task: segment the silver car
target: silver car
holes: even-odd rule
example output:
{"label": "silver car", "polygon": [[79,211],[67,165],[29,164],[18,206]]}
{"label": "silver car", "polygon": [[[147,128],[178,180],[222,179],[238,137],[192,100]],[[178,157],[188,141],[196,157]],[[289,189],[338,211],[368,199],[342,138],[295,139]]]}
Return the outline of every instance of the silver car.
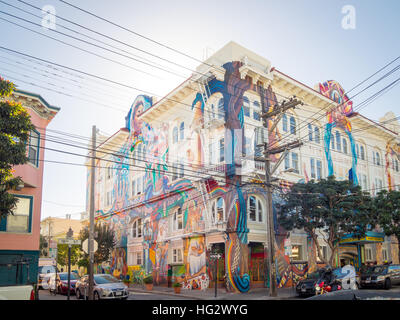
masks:
{"label": "silver car", "polygon": [[[94,274],[93,300],[108,299],[127,299],[129,295],[128,287],[123,283],[119,280],[112,276],[108,274]],[[89,277],[90,276],[86,275],[76,282],[76,299],[87,299],[88,295],[89,285]]]}

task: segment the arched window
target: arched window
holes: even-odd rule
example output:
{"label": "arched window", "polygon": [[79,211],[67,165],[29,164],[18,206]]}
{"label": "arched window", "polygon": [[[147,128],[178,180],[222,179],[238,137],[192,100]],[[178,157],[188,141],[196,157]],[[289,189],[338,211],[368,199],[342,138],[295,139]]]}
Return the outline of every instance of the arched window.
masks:
{"label": "arched window", "polygon": [[313,141],[313,129],[311,124],[309,122],[308,127],[308,131],[309,141]]}
{"label": "arched window", "polygon": [[249,117],[250,117],[250,103],[249,99],[245,96],[243,98],[243,108],[244,116]]}
{"label": "arched window", "polygon": [[356,144],[356,154],[358,159],[360,156],[359,150],[359,146],[360,145]]}
{"label": "arched window", "polygon": [[178,129],[179,128],[175,127],[173,129],[173,143],[177,143],[178,141]]}
{"label": "arched window", "polygon": [[261,200],[259,199],[255,196],[249,196],[248,200],[247,201],[247,205],[248,217],[250,221],[255,222],[263,222],[263,206]]}
{"label": "arched window", "polygon": [[315,143],[319,144],[320,142],[320,131],[318,127],[315,127],[314,130],[314,137]]}
{"label": "arched window", "polygon": [[296,121],[294,117],[292,115],[290,118],[290,133],[292,134],[296,134]]}
{"label": "arched window", "polygon": [[282,128],[284,132],[288,132],[288,123],[287,116],[285,113],[282,118]]}
{"label": "arched window", "polygon": [[339,131],[336,131],[336,147],[338,151],[341,151],[341,135]]}
{"label": "arched window", "polygon": [[343,143],[343,153],[347,154],[348,153],[347,150],[347,141],[344,137],[342,141]]}
{"label": "arched window", "polygon": [[212,206],[212,222],[215,223],[221,222],[225,221],[225,203],[223,198],[221,197],[219,197],[213,201]]}
{"label": "arched window", "polygon": [[180,125],[180,140],[183,140],[184,138],[184,134],[185,126],[183,121]]}
{"label": "arched window", "polygon": [[225,119],[225,113],[224,104],[224,100],[222,97],[220,100],[219,98],[218,105],[218,119]]}

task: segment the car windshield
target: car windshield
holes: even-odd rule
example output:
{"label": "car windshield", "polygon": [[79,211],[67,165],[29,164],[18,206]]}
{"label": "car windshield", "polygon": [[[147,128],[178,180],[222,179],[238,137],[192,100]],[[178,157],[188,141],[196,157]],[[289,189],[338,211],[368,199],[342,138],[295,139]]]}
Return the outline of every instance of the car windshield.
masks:
{"label": "car windshield", "polygon": [[361,273],[364,274],[368,274],[372,272],[373,268],[374,267],[368,266],[362,266],[360,270]]}
{"label": "car windshield", "polygon": [[387,267],[383,266],[376,266],[372,269],[371,273],[373,274],[377,274],[384,273],[387,269]]}
{"label": "car windshield", "polygon": [[[68,279],[68,273],[60,273],[59,276],[60,276],[60,280],[65,281],[69,280]],[[70,280],[78,280],[79,278],[76,274],[72,272],[71,274],[70,272]]]}
{"label": "car windshield", "polygon": [[94,278],[95,282],[98,284],[114,283],[118,283],[120,281],[118,280],[112,276],[107,274],[103,274],[105,275],[95,275]]}
{"label": "car windshield", "polygon": [[54,266],[40,266],[38,269],[39,274],[42,274],[55,273],[55,271],[56,271]]}

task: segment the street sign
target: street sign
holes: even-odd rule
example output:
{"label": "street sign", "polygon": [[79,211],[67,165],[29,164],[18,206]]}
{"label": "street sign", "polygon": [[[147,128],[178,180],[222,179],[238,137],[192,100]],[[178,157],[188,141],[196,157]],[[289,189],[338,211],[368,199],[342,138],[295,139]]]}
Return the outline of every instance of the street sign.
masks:
{"label": "street sign", "polygon": [[[84,252],[88,254],[88,239],[87,239],[82,242],[82,248]],[[94,239],[93,241],[93,252],[96,252],[98,248],[98,244]]]}
{"label": "street sign", "polygon": [[49,251],[49,256],[50,258],[54,258],[54,260],[57,256],[57,249],[55,248],[50,248]]}
{"label": "street sign", "polygon": [[62,239],[59,239],[58,242],[60,244],[77,245],[80,245],[81,244],[81,240],[77,240],[66,238]]}
{"label": "street sign", "polygon": [[56,249],[57,247],[57,241],[55,240],[50,240],[49,248],[52,249],[50,248]]}

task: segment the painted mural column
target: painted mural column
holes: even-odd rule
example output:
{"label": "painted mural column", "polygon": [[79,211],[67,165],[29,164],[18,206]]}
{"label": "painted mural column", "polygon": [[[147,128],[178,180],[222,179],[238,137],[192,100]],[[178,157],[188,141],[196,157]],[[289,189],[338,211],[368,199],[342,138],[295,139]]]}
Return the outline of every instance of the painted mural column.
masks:
{"label": "painted mural column", "polygon": [[377,265],[381,265],[383,264],[382,253],[382,243],[376,243],[376,257]]}
{"label": "painted mural column", "polygon": [[393,264],[399,264],[399,246],[397,238],[395,236],[391,236],[391,241],[390,245],[391,251],[391,255],[392,259],[391,260]]}

